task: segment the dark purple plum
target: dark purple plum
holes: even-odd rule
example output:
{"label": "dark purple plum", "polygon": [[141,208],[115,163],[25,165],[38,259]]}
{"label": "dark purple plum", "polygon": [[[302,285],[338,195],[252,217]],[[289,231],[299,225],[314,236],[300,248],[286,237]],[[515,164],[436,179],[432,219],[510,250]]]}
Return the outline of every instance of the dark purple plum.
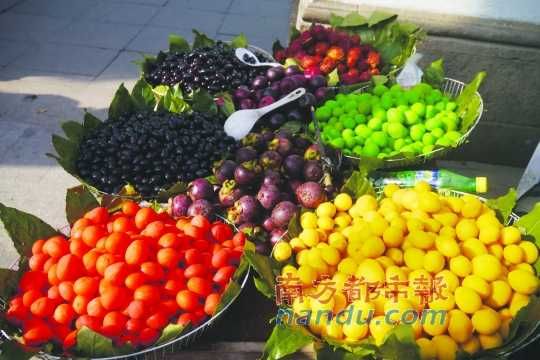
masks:
{"label": "dark purple plum", "polygon": [[269,88],[270,89],[276,93],[276,96],[273,96],[276,98],[280,96],[281,94],[280,85],[280,81],[276,81],[272,83]]}
{"label": "dark purple plum", "polygon": [[188,186],[187,193],[190,198],[194,201],[199,199],[203,199],[210,200],[215,196],[213,185],[207,180],[203,178],[199,178],[192,181]]}
{"label": "dark purple plum", "polygon": [[268,83],[268,79],[264,76],[262,75],[258,75],[260,76],[255,77],[251,85],[253,89],[262,89],[266,87]]}
{"label": "dark purple plum", "polygon": [[263,208],[270,210],[278,203],[280,195],[280,191],[278,187],[274,185],[263,185],[257,194],[257,199]]}
{"label": "dark purple plum", "polygon": [[263,228],[267,231],[270,232],[275,228],[275,226],[271,218],[272,217],[267,217],[262,223]]}
{"label": "dark purple plum", "polygon": [[305,162],[304,169],[304,179],[307,181],[313,181],[317,182],[322,178],[324,173],[321,165],[319,161],[315,160],[309,160]]}
{"label": "dark purple plum", "polygon": [[257,103],[262,99],[264,90],[262,89],[258,89],[253,92],[254,97],[256,103],[257,101]]}
{"label": "dark purple plum", "polygon": [[327,82],[325,77],[321,75],[316,75],[309,79],[309,85],[310,89],[315,90],[319,88],[324,87],[327,85]]}
{"label": "dark purple plum", "polygon": [[263,96],[260,100],[258,106],[259,108],[264,107],[270,105],[275,102],[275,100],[272,96],[266,95],[268,96]]}
{"label": "dark purple plum", "polygon": [[202,215],[206,217],[212,217],[214,213],[214,207],[208,200],[204,199],[198,199],[193,202],[188,209],[187,215],[190,216]]}
{"label": "dark purple plum", "polygon": [[239,165],[235,170],[234,174],[234,178],[237,183],[241,185],[245,185],[249,184],[253,181],[255,180],[256,176],[255,172],[251,170],[248,169],[242,165]]}
{"label": "dark purple plum", "polygon": [[252,222],[256,219],[259,214],[259,204],[256,198],[252,196],[248,195],[244,195],[238,200],[234,203],[233,207],[229,208],[227,215],[228,220],[236,224],[240,224],[248,222]]}
{"label": "dark purple plum", "polygon": [[292,79],[288,78],[285,78],[280,81],[280,89],[282,96],[289,94],[292,91],[296,88],[295,85],[296,85],[294,81]]}
{"label": "dark purple plum", "polygon": [[237,166],[237,165],[234,161],[230,160],[225,160],[221,162],[220,162],[214,171],[214,174],[219,183],[222,183],[227,180],[234,178],[234,171]]}
{"label": "dark purple plum", "polygon": [[295,84],[295,88],[305,87],[307,83],[307,80],[303,74],[298,74],[290,77],[290,78]]}
{"label": "dark purple plum", "polygon": [[240,101],[240,109],[251,109],[255,108],[255,103],[252,99],[248,98],[245,98]]}
{"label": "dark purple plum", "polygon": [[250,133],[244,137],[241,141],[242,145],[245,146],[250,146],[256,149],[261,149],[264,145],[264,140],[262,134],[258,133]]}
{"label": "dark purple plum", "polygon": [[281,183],[281,176],[278,171],[275,171],[269,169],[265,171],[263,180],[263,184],[266,185],[272,185],[279,186]]}
{"label": "dark purple plum", "polygon": [[251,95],[249,90],[244,88],[240,88],[240,87],[234,91],[234,95],[233,95],[236,100],[241,100],[247,98],[251,97],[249,96]]}
{"label": "dark purple plum", "polygon": [[316,208],[318,205],[326,200],[326,195],[321,185],[316,182],[311,181],[301,184],[296,190],[296,195],[298,203],[304,207],[312,209]]}
{"label": "dark purple plum", "polygon": [[303,174],[304,160],[301,156],[296,154],[293,154],[286,157],[283,163],[283,168],[286,174],[291,178],[297,178],[295,179],[301,178]]}
{"label": "dark purple plum", "polygon": [[298,210],[297,206],[293,203],[289,201],[282,201],[276,205],[272,211],[271,216],[273,222],[277,228],[286,228],[288,225],[292,217],[296,214]]}
{"label": "dark purple plum", "polygon": [[295,65],[294,65],[287,67],[285,70],[285,76],[288,77],[293,75],[302,74],[302,70],[297,66]]}
{"label": "dark purple plum", "polygon": [[272,140],[274,136],[274,133],[271,131],[267,130],[263,130],[261,133],[263,140],[264,143],[268,142]]}
{"label": "dark purple plum", "polygon": [[269,81],[275,81],[279,80],[285,76],[285,70],[284,68],[280,66],[275,66],[277,67],[272,67],[267,70],[266,73],[266,77],[267,77]]}
{"label": "dark purple plum", "polygon": [[297,179],[293,179],[288,181],[288,185],[291,191],[294,193],[299,186],[303,183],[301,180]]}
{"label": "dark purple plum", "polygon": [[303,151],[311,145],[311,143],[307,138],[300,136],[294,139],[294,146],[299,150]]}
{"label": "dark purple plum", "polygon": [[269,150],[262,153],[259,159],[259,162],[263,168],[264,169],[269,169],[278,170],[280,167],[282,163],[282,157],[277,151]]}
{"label": "dark purple plum", "polygon": [[218,194],[219,200],[221,205],[227,207],[231,206],[243,195],[243,191],[239,188],[234,180],[226,180],[222,185],[221,189],[220,189]]}
{"label": "dark purple plum", "polygon": [[286,117],[281,113],[276,112],[276,113],[271,114],[268,121],[271,127],[273,128],[277,128],[283,125],[286,121]]}
{"label": "dark purple plum", "polygon": [[263,97],[266,96],[270,96],[274,99],[275,99],[279,98],[280,92],[270,87],[267,87],[269,88],[264,89],[262,93]]}
{"label": "dark purple plum", "polygon": [[182,217],[187,216],[189,206],[192,204],[192,200],[185,194],[181,194],[169,199],[169,204],[170,214],[174,217]]}
{"label": "dark purple plum", "polygon": [[273,245],[282,240],[286,233],[287,232],[283,229],[275,229],[270,232],[270,243]]}
{"label": "dark purple plum", "polygon": [[235,158],[237,163],[242,163],[248,161],[254,160],[257,156],[257,151],[251,146],[246,146],[238,149],[237,150],[235,154]]}

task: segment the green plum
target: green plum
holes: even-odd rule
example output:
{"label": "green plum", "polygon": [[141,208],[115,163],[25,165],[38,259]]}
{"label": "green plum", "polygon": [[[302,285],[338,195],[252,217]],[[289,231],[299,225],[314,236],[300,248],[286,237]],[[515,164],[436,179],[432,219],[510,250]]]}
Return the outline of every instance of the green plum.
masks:
{"label": "green plum", "polygon": [[361,156],[363,152],[363,147],[359,145],[355,146],[352,150],[353,154],[359,156]]}
{"label": "green plum", "polygon": [[404,145],[405,147],[405,140],[402,138],[398,138],[400,139],[395,139],[393,146],[394,150],[399,151]]}
{"label": "green plum", "polygon": [[365,156],[371,157],[375,157],[379,154],[380,150],[377,144],[369,142],[364,145],[362,153]]}
{"label": "green plum", "polygon": [[446,110],[448,111],[452,111],[456,110],[457,106],[457,105],[454,101],[451,101],[447,102],[446,106]]}
{"label": "green plum", "polygon": [[432,135],[437,139],[441,138],[445,134],[443,129],[441,128],[434,128],[431,132]]}
{"label": "green plum", "polygon": [[344,112],[342,107],[337,106],[333,108],[332,114],[337,117],[341,116]]}
{"label": "green plum", "polygon": [[371,113],[371,103],[368,101],[363,101],[359,103],[358,102],[357,109],[358,113],[365,115],[369,115],[367,114]]}
{"label": "green plum", "polygon": [[370,129],[375,130],[381,130],[383,121],[381,118],[377,117],[374,117],[369,120],[367,125]]}
{"label": "green plum", "polygon": [[422,153],[424,154],[428,154],[432,152],[434,149],[434,145],[425,145],[422,149]]}
{"label": "green plum", "polygon": [[415,112],[411,110],[406,110],[404,115],[405,115],[406,124],[410,126],[416,124],[420,121],[419,115]]}
{"label": "green plum", "polygon": [[339,137],[338,137],[331,140],[331,145],[336,148],[341,149],[343,149],[345,145],[345,142],[343,138]]}
{"label": "green plum", "polygon": [[380,96],[387,92],[389,89],[385,85],[381,84],[377,85],[373,88],[373,94]]}
{"label": "green plum", "polygon": [[367,122],[367,117],[365,115],[361,114],[357,114],[354,116],[354,120],[356,124],[363,124]]}
{"label": "green plum", "polygon": [[443,124],[443,123],[440,117],[438,115],[430,119],[428,119],[425,123],[425,125],[426,129],[431,131],[436,128],[442,128]]}
{"label": "green plum", "polygon": [[392,122],[403,123],[405,119],[404,115],[401,111],[396,108],[391,108],[386,111],[386,117],[388,122]]}
{"label": "green plum", "polygon": [[351,115],[342,115],[340,118],[340,122],[342,123],[344,127],[348,129],[352,129],[355,127],[356,123]]}
{"label": "green plum", "polygon": [[364,124],[359,124],[355,129],[355,131],[356,135],[365,139],[367,139],[372,133],[373,132],[371,128]]}
{"label": "green plum", "polygon": [[382,131],[375,131],[377,132],[373,132],[370,138],[374,141],[373,142],[379,146],[379,148],[382,148],[386,146],[388,142],[388,139],[386,133]]}
{"label": "green plum", "polygon": [[425,133],[422,138],[422,141],[424,145],[431,145],[435,144],[436,138],[430,133]]}
{"label": "green plum", "polygon": [[425,104],[419,102],[415,102],[411,107],[411,110],[416,113],[419,117],[424,117],[426,113],[426,108]]}
{"label": "green plum", "polygon": [[331,108],[326,106],[322,106],[315,111],[315,115],[318,121],[325,121],[329,119],[332,113]]}
{"label": "green plum", "polygon": [[422,124],[416,124],[410,127],[410,135],[413,140],[418,141],[422,140],[422,138],[424,135],[426,131],[425,126]]}
{"label": "green plum", "polygon": [[398,139],[406,137],[408,135],[408,131],[406,127],[400,123],[396,122],[392,122],[394,123],[388,123],[387,133],[394,139]]}

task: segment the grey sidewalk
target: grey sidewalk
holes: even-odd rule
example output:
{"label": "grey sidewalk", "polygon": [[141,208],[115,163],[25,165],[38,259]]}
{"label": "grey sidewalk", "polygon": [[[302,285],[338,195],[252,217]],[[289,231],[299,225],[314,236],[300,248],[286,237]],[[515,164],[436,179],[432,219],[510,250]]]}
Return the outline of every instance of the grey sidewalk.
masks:
{"label": "grey sidewalk", "polygon": [[[191,40],[193,28],[203,31],[210,37],[225,40],[244,32],[252,44],[268,49],[277,37],[284,42],[287,38],[291,8],[291,0],[0,0],[0,202],[35,214],[57,227],[64,224],[64,200],[66,187],[76,185],[76,181],[44,154],[53,150],[50,144],[51,134],[59,130],[60,121],[67,119],[81,120],[85,109],[103,117],[115,91],[122,81],[130,88],[138,77],[138,70],[133,61],[141,58],[141,53],[154,53],[167,48],[168,33],[177,33]],[[13,261],[15,254],[9,245],[0,241],[0,259],[0,267]]]}

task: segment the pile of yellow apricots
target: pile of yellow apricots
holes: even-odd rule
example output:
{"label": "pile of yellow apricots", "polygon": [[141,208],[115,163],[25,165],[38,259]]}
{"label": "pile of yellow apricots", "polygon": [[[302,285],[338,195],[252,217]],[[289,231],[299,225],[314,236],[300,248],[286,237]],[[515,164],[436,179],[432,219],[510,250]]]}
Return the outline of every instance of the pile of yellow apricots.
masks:
{"label": "pile of yellow apricots", "polygon": [[[475,196],[467,195],[460,197],[445,196],[432,190],[429,184],[420,181],[414,188],[401,188],[394,184],[386,185],[380,200],[370,194],[354,199],[344,193],[337,195],[334,200],[322,203],[313,211],[304,212],[300,217],[301,232],[295,238],[277,243],[273,250],[273,257],[282,264],[281,278],[296,279],[302,287],[302,295],[292,299],[291,307],[295,314],[309,313],[313,317],[322,309],[330,314],[326,321],[309,321],[308,327],[315,335],[354,344],[370,337],[379,345],[398,323],[411,324],[423,359],[454,359],[459,349],[472,354],[482,349],[491,349],[500,346],[508,335],[510,322],[538,289],[539,280],[532,265],[538,257],[538,249],[534,243],[522,239],[519,228],[501,224],[493,210]],[[340,315],[345,315],[353,311],[352,321],[340,320]]]}

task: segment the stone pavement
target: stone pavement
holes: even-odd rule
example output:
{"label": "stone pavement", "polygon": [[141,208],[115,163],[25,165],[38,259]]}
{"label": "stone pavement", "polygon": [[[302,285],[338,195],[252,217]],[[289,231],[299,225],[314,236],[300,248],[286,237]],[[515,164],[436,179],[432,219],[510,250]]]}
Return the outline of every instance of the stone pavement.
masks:
{"label": "stone pavement", "polygon": [[[52,160],[46,157],[44,153],[52,151],[51,134],[59,131],[60,121],[67,119],[81,120],[85,108],[103,118],[114,92],[122,81],[130,88],[138,77],[138,67],[132,62],[141,58],[143,53],[154,53],[167,48],[168,33],[177,33],[191,40],[193,28],[203,31],[210,37],[225,40],[244,32],[252,44],[269,50],[276,37],[285,42],[288,34],[291,0],[0,0],[0,202],[35,214],[54,226],[65,225],[64,207],[65,188],[78,184],[76,180],[66,173]],[[0,267],[5,267],[15,259],[15,252],[7,241],[0,239]]]}

